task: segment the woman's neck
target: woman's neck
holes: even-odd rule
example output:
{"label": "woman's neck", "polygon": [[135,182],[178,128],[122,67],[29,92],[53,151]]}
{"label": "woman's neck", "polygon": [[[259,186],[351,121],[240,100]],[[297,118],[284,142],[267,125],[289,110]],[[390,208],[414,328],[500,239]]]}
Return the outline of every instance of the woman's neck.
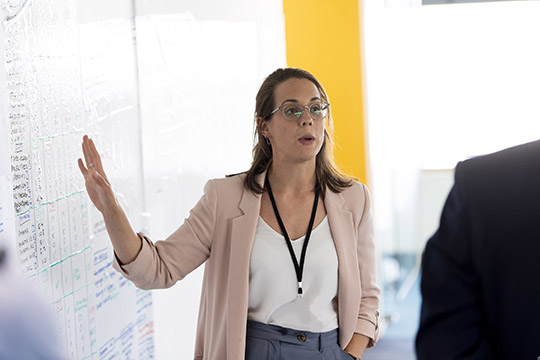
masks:
{"label": "woman's neck", "polygon": [[313,191],[316,183],[315,168],[315,161],[300,163],[293,164],[289,163],[279,163],[273,162],[268,172],[268,178],[274,192],[279,193],[287,193],[298,194]]}

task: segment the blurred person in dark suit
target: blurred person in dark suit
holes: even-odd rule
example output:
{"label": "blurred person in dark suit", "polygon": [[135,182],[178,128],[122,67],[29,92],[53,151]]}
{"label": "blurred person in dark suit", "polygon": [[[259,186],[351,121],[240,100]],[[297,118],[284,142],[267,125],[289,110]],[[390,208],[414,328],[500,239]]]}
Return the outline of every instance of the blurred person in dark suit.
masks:
{"label": "blurred person in dark suit", "polygon": [[0,360],[57,360],[65,359],[57,334],[52,317],[45,301],[35,289],[14,270],[10,266],[5,252],[0,247]]}
{"label": "blurred person in dark suit", "polygon": [[540,140],[458,163],[455,173],[455,183],[447,199],[442,215],[439,229],[428,242],[423,255],[421,289],[423,298],[420,323],[416,339],[416,351],[419,360],[470,359],[540,359]]}

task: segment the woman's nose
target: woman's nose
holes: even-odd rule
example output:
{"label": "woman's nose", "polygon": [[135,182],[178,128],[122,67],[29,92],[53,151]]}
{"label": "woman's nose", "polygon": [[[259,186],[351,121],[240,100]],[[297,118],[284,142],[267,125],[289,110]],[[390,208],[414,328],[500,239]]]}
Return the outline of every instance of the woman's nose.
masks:
{"label": "woman's nose", "polygon": [[299,122],[301,126],[312,126],[313,122],[313,120],[310,115],[309,112],[309,111],[304,110]]}

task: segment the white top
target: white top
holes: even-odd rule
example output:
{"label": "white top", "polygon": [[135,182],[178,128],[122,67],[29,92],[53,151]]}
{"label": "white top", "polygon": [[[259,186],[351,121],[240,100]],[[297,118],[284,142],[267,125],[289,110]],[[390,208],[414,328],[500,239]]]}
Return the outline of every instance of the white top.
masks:
{"label": "white top", "polygon": [[[295,269],[284,237],[273,229],[259,216],[251,257],[250,269],[248,315],[249,320],[300,330],[316,332],[323,332],[332,330],[338,327],[337,301],[338,285],[338,258],[328,221],[326,217],[312,232],[307,249],[302,281],[304,297],[298,297],[298,285]],[[299,264],[305,236],[291,242]]]}

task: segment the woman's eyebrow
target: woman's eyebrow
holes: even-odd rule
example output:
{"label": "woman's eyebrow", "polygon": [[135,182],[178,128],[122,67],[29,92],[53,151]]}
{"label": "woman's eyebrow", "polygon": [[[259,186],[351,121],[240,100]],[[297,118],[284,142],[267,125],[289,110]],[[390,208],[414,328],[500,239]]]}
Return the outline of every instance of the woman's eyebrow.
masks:
{"label": "woman's eyebrow", "polygon": [[[297,103],[300,102],[296,99],[288,99],[284,100],[281,104],[283,104],[287,102],[293,102]],[[318,97],[314,97],[310,99],[310,102],[317,100],[322,100]]]}

